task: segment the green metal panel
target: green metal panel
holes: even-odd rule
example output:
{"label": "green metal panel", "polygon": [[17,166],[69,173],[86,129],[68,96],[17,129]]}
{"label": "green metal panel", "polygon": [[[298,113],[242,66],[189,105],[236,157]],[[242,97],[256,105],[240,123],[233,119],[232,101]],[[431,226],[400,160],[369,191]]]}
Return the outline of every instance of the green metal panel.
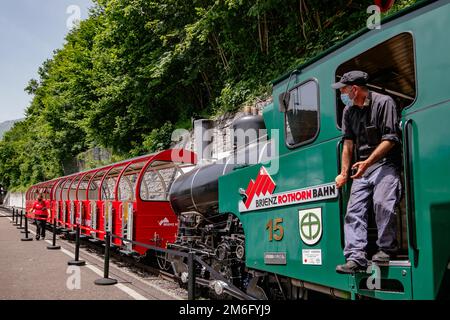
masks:
{"label": "green metal panel", "polygon": [[275,128],[274,119],[275,113],[274,109],[274,105],[273,103],[266,106],[263,111],[263,117],[266,127],[266,128],[268,131],[269,139],[271,138],[271,134],[270,130],[274,128]]}
{"label": "green metal panel", "polygon": [[[418,249],[417,260],[413,273],[414,299],[433,299],[437,297],[439,290],[445,290],[449,293],[450,288],[441,288],[441,284],[450,259],[450,168],[449,164],[450,156],[450,144],[447,140],[450,135],[450,127],[443,123],[443,119],[450,119],[450,101],[405,116],[405,120],[412,119],[412,162],[413,166],[414,204],[415,225]],[[414,254],[411,249],[410,255]]]}
{"label": "green metal panel", "polygon": [[[448,32],[450,25],[450,5],[447,1],[443,1],[446,5],[425,15],[421,15],[414,19],[416,26],[414,30],[418,92],[415,104],[410,108],[404,110],[402,118],[403,124],[411,118],[413,127],[412,140],[412,155],[414,195],[414,210],[418,248],[417,263],[413,266],[413,279],[414,299],[435,299],[440,291],[445,291],[449,294],[450,288],[441,286],[450,257],[450,168],[449,164],[450,156],[450,144],[447,140],[450,135],[450,127],[444,123],[450,118],[450,92],[448,88],[450,81],[450,68]],[[410,250],[410,256],[414,251]]]}
{"label": "green metal panel", "polygon": [[381,279],[387,279],[396,281],[403,287],[403,291],[396,292],[394,291],[370,290],[366,289],[358,289],[363,283],[367,281],[367,275],[362,273],[358,273],[353,276],[350,276],[350,283],[353,289],[352,291],[357,294],[374,298],[379,299],[399,300],[412,299],[411,269],[409,267],[391,266],[389,267],[385,266],[381,266]]}
{"label": "green metal panel", "polygon": [[[370,31],[327,56],[303,69],[288,83],[287,77],[273,87],[274,102],[263,111],[267,129],[279,129],[279,157],[273,161],[279,161],[279,171],[271,175],[276,185],[275,192],[288,191],[332,182],[338,172],[336,147],[342,133],[336,128],[335,93],[329,86],[335,79],[335,72],[339,65],[369,49],[403,32],[411,32],[414,38],[416,56],[417,98],[412,106],[402,112],[402,123],[409,119],[413,120],[412,151],[416,231],[419,250],[416,263],[412,260],[414,253],[410,246],[411,267],[381,267],[383,278],[401,282],[405,293],[385,292],[359,289],[359,284],[365,275],[350,276],[340,275],[335,272],[335,265],[344,262],[342,243],[342,216],[337,199],[272,208],[243,213],[239,213],[238,204],[241,199],[238,188],[246,188],[251,178],[256,180],[261,164],[238,169],[219,179],[219,212],[231,212],[241,219],[246,237],[246,262],[248,267],[271,272],[351,292],[353,297],[359,294],[376,298],[399,299],[435,299],[439,291],[450,290],[441,286],[450,257],[450,152],[450,144],[447,140],[450,135],[450,127],[443,122],[450,118],[450,94],[448,88],[450,81],[450,63],[448,56],[450,49],[447,32],[450,28],[450,4],[446,1],[439,1],[381,26],[381,30]],[[320,133],[312,144],[294,149],[287,148],[284,142],[284,114],[279,111],[278,98],[281,92],[309,79],[315,79],[319,82],[320,98]],[[308,247],[300,238],[298,209],[322,208],[323,236],[317,244]],[[281,241],[269,240],[266,225],[269,219],[283,218],[284,236]],[[302,249],[322,249],[322,265],[305,265],[302,261]],[[263,262],[265,252],[286,252],[286,265],[268,265]],[[261,165],[269,167],[274,162]]]}
{"label": "green metal panel", "polygon": [[[239,216],[245,226],[247,261],[249,267],[287,275],[295,278],[306,279],[319,284],[330,285],[337,288],[347,289],[348,280],[334,272],[335,264],[345,261],[342,255],[340,219],[337,201],[333,199],[320,203],[311,203],[301,206],[297,205],[285,206],[274,209],[267,209],[241,214]],[[276,192],[289,191],[295,189],[332,182],[336,172],[336,164],[329,165],[326,160],[328,154],[335,153],[337,140],[327,142],[319,148],[304,148],[286,155],[279,159],[281,170],[272,177],[277,185]],[[299,231],[299,209],[315,208],[322,207],[323,233],[322,237],[317,245],[309,246],[301,241]],[[249,181],[248,177],[255,179],[258,173],[258,165],[250,168],[240,169],[226,177],[228,190],[236,190],[240,187],[246,187]],[[284,236],[281,241],[269,241],[266,225],[269,219],[283,218]],[[322,249],[322,266],[302,265],[302,249]],[[270,266],[264,264],[264,252],[287,252],[287,266]],[[298,161],[299,158],[310,159],[307,161]],[[323,272],[324,269],[332,272]]]}

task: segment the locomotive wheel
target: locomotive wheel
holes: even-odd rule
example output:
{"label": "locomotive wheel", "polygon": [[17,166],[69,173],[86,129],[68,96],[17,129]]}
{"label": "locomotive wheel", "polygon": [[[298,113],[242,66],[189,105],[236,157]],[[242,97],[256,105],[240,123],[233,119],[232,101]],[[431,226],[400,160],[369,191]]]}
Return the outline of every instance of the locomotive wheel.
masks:
{"label": "locomotive wheel", "polygon": [[170,269],[171,265],[167,258],[167,253],[157,253],[156,256],[157,263],[160,270],[167,271]]}
{"label": "locomotive wheel", "polygon": [[[233,276],[231,268],[229,265],[223,262],[215,260],[212,264],[211,267],[216,271],[222,275],[228,282],[232,282],[232,276]],[[229,295],[227,294],[217,295],[214,290],[214,289],[209,289],[209,294],[212,299],[217,300],[230,300],[234,299]]]}

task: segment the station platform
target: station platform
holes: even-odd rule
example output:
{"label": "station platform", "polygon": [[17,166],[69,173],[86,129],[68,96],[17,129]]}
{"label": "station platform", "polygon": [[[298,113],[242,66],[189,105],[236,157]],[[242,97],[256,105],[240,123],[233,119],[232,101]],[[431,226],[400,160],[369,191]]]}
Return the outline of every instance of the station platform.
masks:
{"label": "station platform", "polygon": [[68,266],[68,261],[74,259],[74,245],[64,240],[57,241],[57,245],[61,246],[61,250],[48,250],[46,246],[51,245],[52,233],[47,231],[46,240],[35,241],[35,226],[29,223],[29,237],[33,237],[33,241],[20,241],[25,235],[12,224],[11,212],[0,208],[0,300],[12,300],[21,299],[34,300],[38,299],[43,300],[183,300],[185,294],[177,292],[178,285],[167,283],[155,276],[140,276],[111,263],[109,277],[119,280],[117,284],[108,286],[100,286],[93,284],[95,280],[103,277],[103,259],[85,250],[80,249],[80,259],[86,261],[86,265],[80,267]]}

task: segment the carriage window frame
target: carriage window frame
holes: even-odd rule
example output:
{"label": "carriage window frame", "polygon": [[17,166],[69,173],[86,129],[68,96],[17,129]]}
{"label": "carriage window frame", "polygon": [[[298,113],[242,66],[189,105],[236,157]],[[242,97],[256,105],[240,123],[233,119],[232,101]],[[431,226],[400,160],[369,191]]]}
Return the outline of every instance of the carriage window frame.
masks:
{"label": "carriage window frame", "polygon": [[[129,163],[124,170],[117,182],[117,197],[118,201],[129,202],[136,202],[137,198],[136,193],[139,177],[148,160],[149,159],[142,159],[144,160]],[[135,181],[133,182],[129,180],[128,186],[131,182],[131,199],[122,199],[121,186],[124,181],[123,179],[129,179],[130,176],[135,176]],[[142,165],[142,167],[138,166]],[[137,170],[136,168],[137,165]]]}
{"label": "carriage window frame", "polygon": [[302,82],[301,82],[290,89],[287,93],[290,97],[291,92],[308,83],[312,82],[315,84],[316,92],[317,110],[316,108],[317,116],[317,126],[316,131],[313,137],[307,140],[294,144],[289,144],[287,137],[287,110],[284,111],[284,136],[285,144],[289,149],[293,149],[310,144],[316,140],[320,132],[320,90],[319,81],[315,78],[310,78]]}
{"label": "carriage window frame", "polygon": [[[151,171],[150,169],[154,163],[162,164],[160,163],[168,164],[172,164],[174,165],[167,167],[169,168],[158,169],[157,171],[163,170],[166,169],[176,168],[177,173],[178,172],[182,174],[186,173],[181,170],[185,167],[194,166],[192,167],[196,166],[193,164],[182,162],[176,162],[164,160],[155,160],[145,169],[146,170],[141,172],[142,176],[141,184],[138,186],[136,184],[136,190],[139,186],[138,198],[139,196],[140,201],[145,202],[169,202],[169,196],[172,185],[179,176],[173,180],[170,186],[166,186],[166,191],[162,192],[166,194],[166,198],[164,200],[160,199],[146,199],[142,197],[142,186],[145,181],[144,178],[147,171]],[[141,169],[143,170],[145,166]],[[154,192],[157,193],[159,192]]]}
{"label": "carriage window frame", "polygon": [[[341,66],[364,55],[369,51],[381,46],[387,42],[398,37],[402,35],[407,34],[411,36],[412,46],[412,53],[414,72],[414,77],[415,93],[414,100],[410,101],[412,102],[404,107],[403,107],[402,111],[406,110],[414,106],[417,101],[419,94],[419,83],[418,78],[416,44],[416,40],[413,31],[404,31],[396,34],[378,43],[355,55],[351,58],[344,61],[337,66],[334,71],[334,77],[335,81],[338,81],[337,77],[337,73]],[[339,93],[338,95],[339,90],[335,90],[335,122],[336,128],[340,131],[342,131],[342,122],[343,108],[341,112],[338,112],[339,108],[342,107],[342,104]],[[372,91],[378,92],[379,91],[368,88]],[[370,83],[370,73],[369,75],[369,85]],[[339,114],[341,118],[339,122]],[[338,124],[341,123],[341,125]]]}
{"label": "carriage window frame", "polygon": [[62,186],[61,195],[61,201],[70,201],[68,193],[68,190],[70,190],[71,184],[72,184],[75,177],[71,177],[73,176],[67,178]]}
{"label": "carriage window frame", "polygon": [[54,190],[54,200],[57,201],[62,201],[62,199],[61,190],[66,180],[66,178],[61,178],[57,183]]}
{"label": "carriage window frame", "polygon": [[[124,168],[129,164],[125,162],[126,163],[120,163],[107,170],[105,174],[102,179],[102,181],[99,188],[100,192],[100,200],[105,201],[115,201],[116,199],[116,186],[119,181],[118,177],[119,179],[120,174]],[[104,197],[105,190],[109,191],[108,192],[107,196],[113,196],[111,197],[113,198],[109,197],[108,198]],[[108,180],[112,180],[113,184],[109,184]],[[111,190],[110,186],[112,186]]]}

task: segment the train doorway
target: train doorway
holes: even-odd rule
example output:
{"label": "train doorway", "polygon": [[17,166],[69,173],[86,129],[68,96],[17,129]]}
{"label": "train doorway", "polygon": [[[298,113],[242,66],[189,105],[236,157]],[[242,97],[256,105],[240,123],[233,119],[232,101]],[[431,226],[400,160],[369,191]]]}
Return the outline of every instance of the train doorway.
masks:
{"label": "train doorway", "polygon": [[[402,111],[415,103],[417,93],[414,46],[414,42],[413,35],[408,32],[403,32],[350,59],[338,67],[335,74],[336,81],[339,81],[343,74],[352,70],[360,70],[369,74],[369,82],[367,86],[369,90],[390,96],[396,102],[398,118],[400,121]],[[397,238],[399,250],[393,260],[404,261],[409,264],[408,248],[406,197],[403,190],[400,203],[397,205]],[[377,250],[376,243],[377,237],[377,230],[373,208],[369,213],[369,226],[367,231],[369,243],[367,250],[370,258]],[[336,126],[341,129],[344,106],[338,94],[336,94]],[[343,203],[341,215],[345,215],[351,187],[351,180],[342,190]],[[405,186],[408,182],[405,178],[405,166],[403,162],[400,169],[401,174],[402,188],[405,191]],[[405,153],[405,146],[402,146],[402,153]],[[401,135],[401,124],[399,124],[399,131]]]}

